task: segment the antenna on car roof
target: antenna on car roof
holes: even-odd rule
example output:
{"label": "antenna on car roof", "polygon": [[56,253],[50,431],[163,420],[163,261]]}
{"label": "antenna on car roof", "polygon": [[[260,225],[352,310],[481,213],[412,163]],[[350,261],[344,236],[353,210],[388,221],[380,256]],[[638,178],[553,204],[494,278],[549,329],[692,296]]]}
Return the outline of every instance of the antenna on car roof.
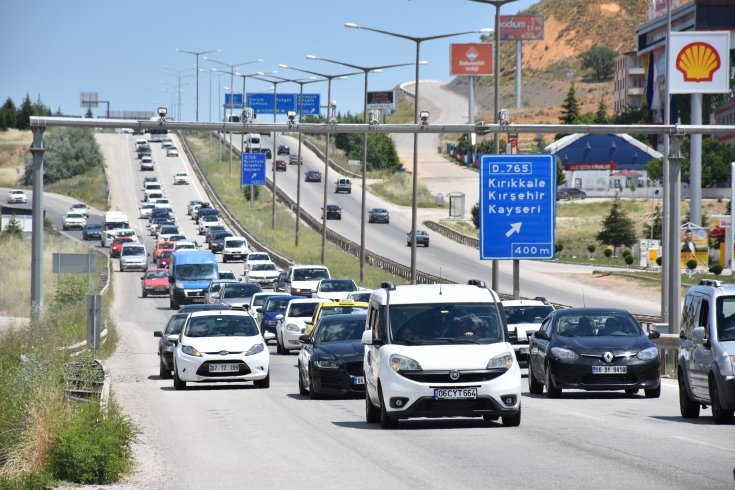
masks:
{"label": "antenna on car roof", "polygon": [[582,288],[582,292],[583,306],[586,307],[586,301],[585,297],[584,288]]}
{"label": "antenna on car roof", "polygon": [[439,293],[441,295],[443,294],[442,289],[442,267],[440,266],[439,270],[440,274]]}

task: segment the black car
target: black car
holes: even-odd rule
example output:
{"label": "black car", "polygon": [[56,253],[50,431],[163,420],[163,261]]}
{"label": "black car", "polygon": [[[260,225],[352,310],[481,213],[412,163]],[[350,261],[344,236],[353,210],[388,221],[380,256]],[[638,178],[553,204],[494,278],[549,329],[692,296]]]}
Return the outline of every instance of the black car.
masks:
{"label": "black car", "polygon": [[226,231],[218,231],[213,234],[210,240],[209,245],[211,252],[221,252],[224,247],[224,238],[233,236],[232,232]]}
{"label": "black car", "polygon": [[261,147],[260,152],[265,154],[267,160],[272,158],[272,152],[270,148],[262,148]]}
{"label": "black car", "polygon": [[541,394],[545,385],[549,398],[559,397],[564,389],[599,390],[624,390],[629,394],[634,394],[643,389],[647,398],[658,398],[660,394],[660,356],[657,348],[650,339],[656,339],[660,334],[653,330],[647,337],[633,316],[627,310],[606,308],[569,308],[554,310],[543,322],[539,330],[529,337],[530,360],[528,374],[529,391],[533,394]]}
{"label": "black car", "polygon": [[365,330],[366,314],[358,313],[356,314],[342,314],[325,316],[320,319],[310,335],[304,335],[299,339],[304,343],[298,359],[299,378],[299,391],[302,396],[308,394],[313,398],[317,398],[321,395],[341,395],[362,394],[365,390],[365,383],[363,366],[364,348],[360,338]]}
{"label": "black car", "polygon": [[150,146],[148,145],[140,145],[137,149],[137,158],[140,159],[144,156],[151,156],[152,152]]}
{"label": "black car", "polygon": [[179,335],[190,312],[185,312],[179,311],[171,316],[163,331],[154,331],[154,337],[160,338],[158,346],[159,366],[159,376],[163,379],[171,379],[173,368],[173,353],[177,344],[167,338],[171,335]]}
{"label": "black car", "polygon": [[587,196],[585,192],[581,190],[576,188],[566,187],[561,187],[557,189],[556,196],[556,201],[563,200],[585,199]]}
{"label": "black car", "polygon": [[218,232],[227,231],[226,228],[222,225],[213,225],[209,227],[208,227],[206,232],[205,233],[205,242],[209,245],[214,235]]}
{"label": "black car", "polygon": [[333,204],[328,204],[326,211],[326,219],[332,219],[341,220],[342,215],[342,211],[340,206]]}
{"label": "black car", "polygon": [[288,146],[289,145],[279,145],[277,149],[277,155],[288,155],[290,154],[290,150]]}
{"label": "black car", "polygon": [[88,224],[83,228],[82,236],[83,240],[90,240],[101,239],[102,230],[102,226],[99,224]]}
{"label": "black car", "polygon": [[[417,230],[416,235],[416,246],[422,246],[429,247],[429,235],[427,231],[423,230]],[[407,246],[411,246],[412,238],[412,233],[409,231],[407,234]]]}
{"label": "black car", "polygon": [[305,173],[305,182],[321,182],[322,178],[322,175],[320,171],[316,170],[310,170]]}
{"label": "black car", "polygon": [[197,212],[197,217],[195,221],[198,225],[199,224],[200,220],[202,216],[219,216],[219,212],[217,209],[210,207],[201,207]]}
{"label": "black car", "polygon": [[171,214],[171,210],[167,208],[153,208],[150,213],[148,217],[149,223],[158,218],[163,218],[170,219],[172,218]]}
{"label": "black car", "polygon": [[374,208],[369,211],[368,222],[371,223],[384,223],[388,224],[390,219],[388,210],[384,208]]}

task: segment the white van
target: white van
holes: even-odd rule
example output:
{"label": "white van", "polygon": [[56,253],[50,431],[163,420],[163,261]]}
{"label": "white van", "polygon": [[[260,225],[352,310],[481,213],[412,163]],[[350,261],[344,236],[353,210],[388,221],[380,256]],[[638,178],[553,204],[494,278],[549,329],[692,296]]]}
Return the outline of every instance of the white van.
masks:
{"label": "white van", "polygon": [[368,423],[380,422],[383,428],[394,428],[400,419],[416,417],[482,417],[490,422],[501,418],[503,426],[519,426],[521,417],[521,371],[508,337],[502,305],[498,295],[481,281],[470,281],[468,285],[450,284],[407,285],[397,287],[390,283],[385,283],[371,294],[365,331],[361,340],[365,347],[364,368],[366,388],[366,419]]}
{"label": "white van", "polygon": [[223,254],[223,262],[227,262],[230,260],[242,260],[247,253],[247,241],[245,237],[240,236],[224,237]]}
{"label": "white van", "polygon": [[261,148],[261,138],[260,134],[254,133],[248,133],[244,135],[244,140],[245,148],[249,149],[252,153],[254,151],[258,152]]}
{"label": "white van", "polygon": [[331,277],[329,270],[326,266],[320,265],[293,265],[288,268],[284,291],[292,295],[301,296],[311,298],[318,284],[321,279],[330,279]]}

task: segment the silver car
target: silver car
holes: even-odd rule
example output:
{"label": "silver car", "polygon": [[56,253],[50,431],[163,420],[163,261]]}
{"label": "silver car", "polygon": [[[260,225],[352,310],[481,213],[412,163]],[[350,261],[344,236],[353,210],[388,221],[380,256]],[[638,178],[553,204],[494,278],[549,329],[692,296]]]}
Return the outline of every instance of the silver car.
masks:
{"label": "silver car", "polygon": [[236,282],[224,283],[219,292],[212,296],[214,298],[236,310],[247,310],[254,294],[262,291],[260,285],[253,283]]}

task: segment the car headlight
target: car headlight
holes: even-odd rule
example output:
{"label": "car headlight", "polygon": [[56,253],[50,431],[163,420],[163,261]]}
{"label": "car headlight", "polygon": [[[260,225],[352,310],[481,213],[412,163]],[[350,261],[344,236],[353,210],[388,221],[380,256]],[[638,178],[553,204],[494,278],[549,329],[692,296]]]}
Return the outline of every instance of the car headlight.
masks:
{"label": "car headlight", "polygon": [[178,289],[184,289],[184,283],[180,281],[176,281],[175,284],[175,288]]}
{"label": "car headlight", "polygon": [[314,360],[314,365],[319,368],[328,369],[337,369],[340,367],[339,363],[335,361],[325,360]]}
{"label": "car headlight", "polygon": [[408,357],[397,354],[390,355],[390,365],[396,372],[415,371],[421,371],[422,369],[419,363],[415,360]]}
{"label": "car headlight", "polygon": [[255,345],[254,345],[244,354],[247,356],[256,354],[262,352],[265,348],[264,344],[260,343]]}
{"label": "car headlight", "polygon": [[650,360],[655,359],[658,355],[658,351],[657,347],[653,346],[645,349],[639,352],[636,357],[641,360]]}
{"label": "car headlight", "polygon": [[297,288],[293,290],[296,293],[300,293],[301,291],[301,289],[299,288]]}
{"label": "car headlight", "polygon": [[487,370],[494,369],[503,369],[508,370],[512,366],[514,357],[512,353],[506,352],[494,357],[490,359],[486,367]]}
{"label": "car headlight", "polygon": [[551,350],[552,355],[553,355],[561,361],[566,362],[571,362],[577,360],[579,357],[577,353],[570,349],[558,347],[553,347]]}
{"label": "car headlight", "polygon": [[292,333],[298,333],[302,330],[296,325],[292,324],[288,324],[285,328],[286,331]]}
{"label": "car headlight", "polygon": [[197,350],[193,347],[188,345],[182,345],[182,352],[190,356],[198,357],[202,357],[202,354]]}

